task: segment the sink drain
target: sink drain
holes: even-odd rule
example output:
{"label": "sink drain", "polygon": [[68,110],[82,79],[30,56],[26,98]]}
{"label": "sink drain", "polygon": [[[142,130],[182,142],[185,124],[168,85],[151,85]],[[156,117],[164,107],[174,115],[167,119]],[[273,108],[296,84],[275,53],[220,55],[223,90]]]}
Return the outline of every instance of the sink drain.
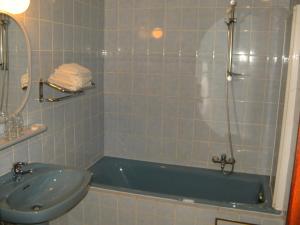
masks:
{"label": "sink drain", "polygon": [[33,211],[37,211],[41,210],[42,206],[40,205],[36,205],[32,206],[32,208]]}

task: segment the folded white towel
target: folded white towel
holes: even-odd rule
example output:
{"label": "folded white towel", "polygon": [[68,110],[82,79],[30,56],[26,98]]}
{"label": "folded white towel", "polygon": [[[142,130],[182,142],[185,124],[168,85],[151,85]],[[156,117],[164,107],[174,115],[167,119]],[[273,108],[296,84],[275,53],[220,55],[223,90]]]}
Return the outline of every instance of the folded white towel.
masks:
{"label": "folded white towel", "polygon": [[67,71],[60,69],[55,69],[55,73],[58,74],[63,74],[65,76],[71,76],[75,77],[88,79],[92,79],[92,77],[91,73],[75,73],[65,70]]}
{"label": "folded white towel", "polygon": [[51,75],[48,79],[49,82],[58,86],[66,89],[72,91],[77,91],[84,88],[91,86],[92,86],[92,82],[90,81],[82,85],[74,84],[75,83],[70,83],[62,79],[53,78]]}
{"label": "folded white towel", "polygon": [[48,81],[52,83],[72,91],[76,91],[86,87],[91,86],[92,77],[91,72],[90,70],[82,66],[75,63],[70,63],[72,64],[64,64],[58,67],[55,71],[48,79]]}
{"label": "folded white towel", "polygon": [[61,80],[62,80],[66,82],[67,83],[79,86],[84,86],[84,85],[92,80],[92,76],[86,76],[84,77],[72,74],[66,73],[56,70],[54,74],[50,76],[54,79]]}
{"label": "folded white towel", "polygon": [[24,90],[26,90],[28,86],[28,83],[29,77],[28,73],[26,73],[22,75],[21,78],[20,82],[21,84],[21,88]]}
{"label": "folded white towel", "polygon": [[66,72],[74,74],[77,74],[81,76],[90,75],[91,75],[91,71],[87,68],[75,63],[72,63],[68,64],[64,64],[58,67],[58,70],[62,72]]}

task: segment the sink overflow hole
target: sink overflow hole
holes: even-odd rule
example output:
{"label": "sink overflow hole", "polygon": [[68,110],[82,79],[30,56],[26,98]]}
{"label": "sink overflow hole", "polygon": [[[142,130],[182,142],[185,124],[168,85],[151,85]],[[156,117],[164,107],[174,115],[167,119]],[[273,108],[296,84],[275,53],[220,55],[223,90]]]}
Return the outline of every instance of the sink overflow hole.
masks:
{"label": "sink overflow hole", "polygon": [[35,205],[31,207],[33,208],[32,209],[35,211],[39,211],[42,207],[41,205]]}

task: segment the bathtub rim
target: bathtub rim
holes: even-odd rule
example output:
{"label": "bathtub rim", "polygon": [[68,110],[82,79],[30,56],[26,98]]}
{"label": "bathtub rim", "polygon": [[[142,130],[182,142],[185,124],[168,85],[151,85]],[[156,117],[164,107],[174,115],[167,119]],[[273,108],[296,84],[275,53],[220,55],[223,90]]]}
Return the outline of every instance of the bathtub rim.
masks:
{"label": "bathtub rim", "polygon": [[[198,205],[214,207],[235,210],[239,210],[243,211],[260,213],[271,215],[276,215],[280,216],[284,213],[282,211],[278,211],[272,208],[264,207],[258,209],[257,206],[255,206],[251,207],[251,204],[232,203],[228,203],[208,200],[201,199],[181,198],[178,196],[163,194],[156,193],[152,192],[148,192],[135,189],[131,189],[127,188],[112,186],[100,184],[96,184],[92,182],[90,183],[92,189],[97,189],[106,190],[108,191],[127,194],[135,196],[143,196],[148,197],[174,202],[191,205]],[[182,201],[184,200],[192,200],[193,202]],[[232,206],[235,204],[237,207]]]}
{"label": "bathtub rim", "polygon": [[[257,177],[262,183],[266,200],[264,203],[257,204],[253,204],[230,202],[226,202],[216,201],[199,198],[186,197],[176,195],[172,195],[147,191],[136,189],[117,186],[98,183],[92,179],[91,184],[93,186],[103,188],[105,189],[118,191],[136,194],[156,197],[160,198],[171,199],[180,202],[184,202],[183,199],[190,200],[197,203],[208,205],[212,205],[225,208],[234,209],[239,209],[249,211],[262,212],[270,214],[275,214],[280,215],[282,212],[274,209],[272,206],[272,198],[269,185],[269,177],[265,175],[252,174],[236,172],[235,175],[239,177],[240,176],[243,178],[244,175],[248,176],[252,179]],[[112,160],[130,161],[134,163],[154,164],[155,166],[171,168],[175,167],[176,168],[192,170],[203,170],[214,173],[216,173],[219,171],[213,169],[193,167],[181,165],[176,165],[164,163],[147,161],[134,159],[130,159],[111,156],[104,156],[88,168],[91,172],[97,163],[108,160],[108,161]]]}
{"label": "bathtub rim", "polygon": [[197,202],[192,203],[180,201],[175,199],[166,198],[158,196],[148,195],[136,193],[133,193],[125,191],[111,189],[97,186],[92,186],[92,184],[89,188],[89,191],[102,192],[109,194],[120,195],[120,196],[131,197],[139,199],[150,200],[158,201],[166,203],[178,205],[178,204],[197,208],[203,208],[214,209],[214,210],[222,212],[227,211],[241,213],[245,214],[254,215],[254,216],[258,214],[264,217],[273,217],[285,219],[286,214],[282,211],[277,211],[280,213],[272,213],[259,211],[251,210],[247,210],[238,208],[234,208],[219,206],[216,205]]}

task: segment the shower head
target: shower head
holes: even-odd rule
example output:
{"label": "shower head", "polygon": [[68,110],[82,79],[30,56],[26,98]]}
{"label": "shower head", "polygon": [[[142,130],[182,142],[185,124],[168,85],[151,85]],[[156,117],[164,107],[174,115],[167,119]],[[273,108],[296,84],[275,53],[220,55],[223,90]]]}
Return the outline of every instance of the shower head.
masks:
{"label": "shower head", "polygon": [[227,14],[231,14],[234,13],[235,8],[237,5],[237,1],[235,0],[231,0],[230,3],[230,5],[227,10],[226,9]]}
{"label": "shower head", "polygon": [[230,3],[231,6],[236,6],[237,5],[237,1],[235,0],[231,0]]}

